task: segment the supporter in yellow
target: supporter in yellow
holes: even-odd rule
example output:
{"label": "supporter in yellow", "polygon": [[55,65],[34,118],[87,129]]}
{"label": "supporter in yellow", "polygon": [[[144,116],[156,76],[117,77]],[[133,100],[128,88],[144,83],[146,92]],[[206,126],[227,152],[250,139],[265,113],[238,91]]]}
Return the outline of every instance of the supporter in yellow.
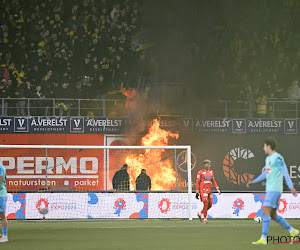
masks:
{"label": "supporter in yellow", "polygon": [[17,75],[16,80],[20,80],[18,79],[23,78],[25,77],[25,72],[24,71],[20,71],[20,72],[15,69],[16,75]]}
{"label": "supporter in yellow", "polygon": [[55,20],[58,21],[60,20],[60,15],[59,14],[55,14]]}
{"label": "supporter in yellow", "polygon": [[38,43],[38,46],[42,48],[44,48],[45,44],[46,44],[45,41],[40,41],[42,42]]}
{"label": "supporter in yellow", "polygon": [[267,95],[263,94],[262,96],[257,99],[257,111],[259,118],[265,118],[267,113]]}

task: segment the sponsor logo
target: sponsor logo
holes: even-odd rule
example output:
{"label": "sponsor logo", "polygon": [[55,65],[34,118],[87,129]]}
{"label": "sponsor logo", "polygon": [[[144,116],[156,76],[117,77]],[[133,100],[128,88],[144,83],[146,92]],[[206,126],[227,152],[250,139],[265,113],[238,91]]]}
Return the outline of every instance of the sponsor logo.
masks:
{"label": "sponsor logo", "polygon": [[[177,157],[177,165],[180,170],[184,172],[187,172],[187,152],[185,151],[183,151],[179,153]],[[195,168],[196,164],[196,159],[195,155],[191,152],[191,170],[193,170]]]}
{"label": "sponsor logo", "polygon": [[235,133],[246,133],[246,120],[244,119],[233,119],[232,126],[232,132]]}
{"label": "sponsor logo", "polygon": [[[290,171],[289,171],[291,179],[296,179],[296,181],[299,177],[300,179],[300,166],[291,165],[290,167]],[[300,185],[299,183],[298,185]]]}
{"label": "sponsor logo", "polygon": [[68,119],[64,118],[46,117],[33,117],[30,124],[32,125],[30,126],[45,127],[66,127]]}
{"label": "sponsor logo", "polygon": [[281,198],[278,203],[279,204],[278,213],[283,214],[286,212],[288,204],[286,200]]}
{"label": "sponsor logo", "polygon": [[196,120],[195,123],[195,128],[199,130],[201,132],[224,133],[232,132],[230,130],[230,126],[231,120],[223,119],[219,119],[221,120]]}
{"label": "sponsor logo", "polygon": [[42,208],[48,209],[49,205],[49,203],[47,199],[45,199],[43,198],[39,200],[36,204],[36,208],[38,211],[39,212],[42,210],[40,209],[44,209]]}
{"label": "sponsor logo", "polygon": [[239,215],[240,210],[244,210],[244,202],[241,198],[237,198],[233,203],[233,207],[232,207],[234,210],[233,214],[236,214],[236,216],[240,216]]}
{"label": "sponsor logo", "polygon": [[40,213],[41,209],[45,209],[54,210],[58,211],[58,210],[62,211],[69,210],[76,210],[76,203],[66,203],[68,202],[62,203],[64,202],[56,203],[54,202],[53,204],[51,201],[51,203],[46,199],[45,198],[41,198],[36,204],[36,208]]}
{"label": "sponsor logo", "polygon": [[70,121],[70,132],[73,133],[84,133],[84,118],[71,118]]}
{"label": "sponsor logo", "polygon": [[[186,130],[192,130],[193,128],[193,119],[191,118],[184,118],[180,119],[171,119],[173,120],[165,119],[161,119],[160,122],[160,127],[163,128],[180,128]],[[125,126],[128,127],[135,127],[137,126],[145,128],[150,126],[153,125],[153,120],[135,119],[126,119],[125,122]]]}
{"label": "sponsor logo", "polygon": [[76,203],[50,203],[48,207],[49,207],[49,210],[58,210],[62,211],[67,210],[76,210]]}
{"label": "sponsor logo", "polygon": [[0,118],[0,127],[5,126],[11,126],[11,122],[12,120],[8,118]]}
{"label": "sponsor logo", "polygon": [[270,120],[248,120],[248,127],[251,128],[277,128],[282,127],[282,121]]}
{"label": "sponsor logo", "polygon": [[73,178],[80,173],[82,178],[98,178],[98,176],[94,177],[89,174],[98,174],[98,158],[94,157],[71,157],[67,160],[62,157],[47,157],[47,163],[46,161],[46,157],[32,157],[0,157],[0,162],[8,171],[15,170],[17,175],[8,175],[7,178],[37,178],[44,177],[45,172],[47,167],[48,178],[53,178]]}
{"label": "sponsor logo", "polygon": [[193,127],[193,119],[183,119],[182,122],[183,128],[186,129],[191,129],[192,131]]}
{"label": "sponsor logo", "polygon": [[114,206],[115,212],[113,213],[118,215],[118,217],[119,217],[122,210],[124,210],[126,206],[126,203],[124,199],[120,198],[118,198],[115,202]]}
{"label": "sponsor logo", "polygon": [[239,185],[242,183],[246,183],[254,179],[254,175],[248,173],[238,174],[234,168],[234,164],[236,160],[241,158],[246,160],[254,157],[254,154],[248,149],[241,147],[237,148],[235,148],[231,150],[226,154],[224,159],[223,162],[223,172],[226,177],[231,183]]}
{"label": "sponsor logo", "polygon": [[284,120],[284,130],[285,134],[297,134],[297,119],[288,119]]}
{"label": "sponsor logo", "polygon": [[14,132],[29,132],[28,118],[19,118],[15,117],[14,120]]}
{"label": "sponsor logo", "polygon": [[103,119],[91,118],[87,118],[86,123],[87,132],[108,132],[106,133],[115,132],[119,132],[121,127],[122,127],[123,120],[119,119],[111,120],[113,119]]}
{"label": "sponsor logo", "polygon": [[264,133],[271,132],[278,133],[283,131],[281,130],[279,130],[283,128],[283,121],[281,120],[247,120],[247,132],[252,133]]}
{"label": "sponsor logo", "polygon": [[0,131],[9,131],[11,127],[12,119],[8,118],[0,118]]}
{"label": "sponsor logo", "polygon": [[170,210],[171,203],[169,199],[165,198],[164,198],[159,202],[158,206],[161,212],[161,213],[166,214],[169,212],[167,211],[171,211]]}
{"label": "sponsor logo", "polygon": [[299,210],[300,212],[300,203],[289,203],[288,205],[288,209],[291,210]]}
{"label": "sponsor logo", "polygon": [[53,117],[33,117],[30,123],[31,129],[32,127],[33,132],[59,132],[61,133],[66,131],[68,120],[69,119],[65,118],[59,117],[61,118]]}

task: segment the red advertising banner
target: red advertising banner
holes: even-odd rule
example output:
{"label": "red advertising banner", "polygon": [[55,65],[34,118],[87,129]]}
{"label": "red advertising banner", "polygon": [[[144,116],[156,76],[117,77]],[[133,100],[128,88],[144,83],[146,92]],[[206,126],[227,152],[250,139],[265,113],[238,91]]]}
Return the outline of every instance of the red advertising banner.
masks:
{"label": "red advertising banner", "polygon": [[[0,163],[6,167],[7,173],[7,188],[10,192],[19,191],[57,190],[68,191],[99,191],[104,190],[105,185],[104,170],[104,150],[92,149],[69,149],[64,149],[31,149],[0,149]],[[103,145],[104,139],[104,135],[48,135],[44,134],[40,135],[33,134],[29,135],[20,135],[16,136],[12,134],[6,134],[4,140],[4,144],[26,144],[30,145],[35,144],[46,145],[44,144],[52,145],[50,144],[61,145],[65,144],[72,145]]]}

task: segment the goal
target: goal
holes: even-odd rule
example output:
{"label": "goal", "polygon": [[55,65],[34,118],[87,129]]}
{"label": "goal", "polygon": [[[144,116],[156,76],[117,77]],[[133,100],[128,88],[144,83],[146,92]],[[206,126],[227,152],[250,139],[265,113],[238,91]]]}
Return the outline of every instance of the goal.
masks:
{"label": "goal", "polygon": [[6,169],[7,174],[8,206],[8,218],[15,219],[30,219],[45,218],[49,219],[110,218],[181,218],[192,219],[191,145],[178,146],[107,146],[33,145],[0,145],[0,162]]}

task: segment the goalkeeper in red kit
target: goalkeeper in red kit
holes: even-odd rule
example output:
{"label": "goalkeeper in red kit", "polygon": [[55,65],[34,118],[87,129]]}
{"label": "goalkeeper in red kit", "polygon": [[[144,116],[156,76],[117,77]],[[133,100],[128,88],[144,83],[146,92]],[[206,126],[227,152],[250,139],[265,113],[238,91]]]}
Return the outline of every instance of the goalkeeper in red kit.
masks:
{"label": "goalkeeper in red kit", "polygon": [[221,192],[215,180],[213,171],[210,168],[211,164],[211,160],[204,160],[203,165],[204,163],[204,168],[197,173],[196,192],[196,199],[200,199],[203,203],[203,208],[200,214],[198,212],[198,216],[201,222],[204,218],[204,223],[207,223],[207,212],[212,206],[213,201],[213,197],[211,191],[211,185],[213,184],[214,186],[217,190],[220,195],[222,193]]}

